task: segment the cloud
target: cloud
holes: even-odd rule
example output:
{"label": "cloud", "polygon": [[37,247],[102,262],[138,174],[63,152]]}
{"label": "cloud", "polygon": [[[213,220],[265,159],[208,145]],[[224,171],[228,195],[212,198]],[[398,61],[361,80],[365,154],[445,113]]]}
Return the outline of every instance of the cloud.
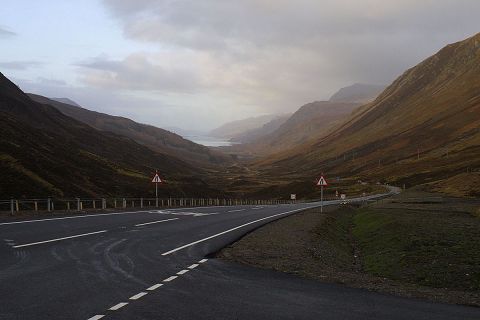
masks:
{"label": "cloud", "polygon": [[30,60],[32,61],[18,61],[0,62],[0,67],[2,68],[14,70],[26,70],[31,68],[40,67],[45,64],[43,62]]}
{"label": "cloud", "polygon": [[0,38],[16,36],[17,34],[14,32],[7,30],[6,28],[0,27]]}

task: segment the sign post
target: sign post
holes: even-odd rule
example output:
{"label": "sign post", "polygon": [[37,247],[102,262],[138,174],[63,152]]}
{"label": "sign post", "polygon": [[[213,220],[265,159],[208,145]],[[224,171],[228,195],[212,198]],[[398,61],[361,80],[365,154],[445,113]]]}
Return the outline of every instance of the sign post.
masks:
{"label": "sign post", "polygon": [[323,188],[324,186],[328,186],[328,184],[322,173],[322,174],[318,180],[316,184],[316,185],[321,187],[321,213],[323,213]]}
{"label": "sign post", "polygon": [[155,175],[152,180],[152,183],[155,183],[156,197],[156,207],[158,207],[158,184],[163,182],[158,174],[157,170],[155,174]]}

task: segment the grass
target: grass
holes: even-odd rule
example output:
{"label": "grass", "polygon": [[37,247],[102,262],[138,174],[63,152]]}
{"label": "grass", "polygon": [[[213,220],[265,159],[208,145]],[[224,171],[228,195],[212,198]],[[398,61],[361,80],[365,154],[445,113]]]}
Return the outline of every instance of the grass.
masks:
{"label": "grass", "polygon": [[371,274],[413,284],[437,288],[446,288],[473,291],[480,290],[480,220],[466,213],[456,212],[446,212],[381,208],[370,208],[360,209],[353,219],[354,225],[353,234],[360,244],[365,271]]}

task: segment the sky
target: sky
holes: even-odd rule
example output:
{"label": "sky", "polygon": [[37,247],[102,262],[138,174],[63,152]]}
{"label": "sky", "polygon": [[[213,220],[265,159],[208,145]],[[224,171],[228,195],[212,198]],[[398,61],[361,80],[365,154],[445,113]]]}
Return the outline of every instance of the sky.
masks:
{"label": "sky", "polygon": [[480,1],[474,0],[203,0],[91,0],[74,1],[54,0],[0,0],[0,71],[25,91],[52,97],[66,97],[91,110],[129,117],[140,122],[166,128],[177,127],[196,130],[209,130],[229,121],[260,115],[293,112],[304,104],[317,100],[327,100],[336,90],[354,83],[389,84],[402,73],[448,44],[461,40],[480,32],[478,16]]}

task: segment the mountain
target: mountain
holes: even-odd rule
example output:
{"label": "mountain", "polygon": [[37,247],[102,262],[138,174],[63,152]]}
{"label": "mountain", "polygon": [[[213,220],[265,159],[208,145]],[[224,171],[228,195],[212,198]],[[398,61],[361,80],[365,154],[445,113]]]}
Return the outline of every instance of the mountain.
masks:
{"label": "mountain", "polygon": [[386,86],[382,85],[377,85],[357,83],[350,86],[342,88],[335,93],[329,100],[331,102],[347,102],[364,104],[372,101],[384,90]]}
{"label": "mountain", "polygon": [[301,107],[282,124],[275,130],[268,135],[262,136],[247,144],[238,146],[237,149],[247,150],[252,153],[261,155],[284,151],[307,142],[323,134],[340,121],[348,117],[361,104],[355,103],[334,103],[327,101],[317,101],[305,105]]}
{"label": "mountain", "polygon": [[[468,179],[477,179],[480,162],[480,33],[463,41],[448,45],[437,53],[401,75],[372,102],[361,107],[334,129],[311,143],[300,146],[286,153],[270,157],[257,163],[258,167],[264,175],[296,175],[306,177],[313,177],[322,171],[332,176],[343,176],[356,177],[373,181],[383,181],[408,186],[423,185],[437,188],[448,181],[463,181],[468,185]],[[468,196],[480,196],[478,186],[463,192]],[[452,178],[463,174],[462,179]]]}
{"label": "mountain", "polygon": [[74,101],[70,99],[66,98],[50,98],[50,99],[61,103],[70,105],[78,107],[80,107],[80,105]]}
{"label": "mountain", "polygon": [[247,132],[261,127],[270,121],[279,116],[273,114],[271,115],[267,115],[255,117],[229,122],[215,129],[210,131],[208,135],[214,137],[228,139],[241,135]]}
{"label": "mountain", "polygon": [[95,128],[102,131],[110,132],[130,138],[140,144],[144,145],[157,152],[175,156],[195,166],[206,167],[214,167],[220,164],[226,164],[232,159],[218,151],[214,151],[207,147],[193,142],[183,138],[179,135],[166,130],[149,125],[138,123],[127,118],[115,116],[89,110],[75,105],[62,103],[39,95],[29,94],[30,98],[40,103],[48,104],[54,107],[64,114]]}
{"label": "mountain", "polygon": [[204,172],[173,156],[156,152],[135,142],[129,138],[108,132],[102,132],[65,115],[52,106],[34,101],[0,73],[0,199],[8,199],[12,197],[37,197],[56,196],[61,197],[90,196],[145,196],[154,194],[150,181],[153,172],[157,169],[168,182],[159,192],[163,195],[184,195],[215,194],[214,190],[204,183],[201,178]]}
{"label": "mountain", "polygon": [[243,143],[249,143],[259,139],[268,135],[275,131],[289,119],[291,115],[287,114],[288,115],[280,115],[271,120],[260,127],[243,132],[239,134],[235,135],[230,139],[232,142]]}

